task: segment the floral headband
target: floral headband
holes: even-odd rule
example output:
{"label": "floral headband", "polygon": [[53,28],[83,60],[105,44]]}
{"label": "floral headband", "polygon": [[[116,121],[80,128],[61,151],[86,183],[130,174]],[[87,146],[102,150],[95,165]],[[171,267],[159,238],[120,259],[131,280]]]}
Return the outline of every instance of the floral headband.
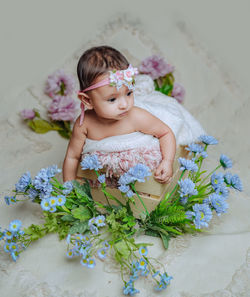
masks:
{"label": "floral headband", "polygon": [[[130,63],[128,68],[124,70],[115,70],[109,71],[109,78],[106,78],[97,83],[96,83],[81,91],[78,91],[78,95],[84,95],[84,92],[100,87],[105,85],[116,86],[117,90],[121,88],[123,84],[127,86],[130,90],[135,88],[134,87],[135,81],[135,77],[138,73],[138,69],[133,67]],[[83,102],[81,102],[81,110],[80,125],[82,125],[84,117],[84,110],[85,110]]]}

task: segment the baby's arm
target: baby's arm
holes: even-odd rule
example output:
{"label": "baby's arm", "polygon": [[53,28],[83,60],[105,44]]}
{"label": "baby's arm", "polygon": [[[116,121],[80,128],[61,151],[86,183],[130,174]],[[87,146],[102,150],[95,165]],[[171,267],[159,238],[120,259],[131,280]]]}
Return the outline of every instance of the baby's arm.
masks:
{"label": "baby's arm", "polygon": [[162,161],[156,170],[154,176],[157,181],[161,183],[165,183],[169,181],[173,174],[173,164],[175,156],[176,150],[176,142],[174,134],[169,126],[159,119],[147,111],[141,108],[133,106],[133,112],[132,116],[136,131],[139,131],[144,133],[153,135],[159,139],[162,156]]}
{"label": "baby's arm", "polygon": [[85,141],[87,133],[87,132],[86,124],[84,122],[82,126],[79,125],[79,118],[75,121],[74,127],[72,133],[71,139],[70,139],[65,157],[63,165],[63,182],[68,181],[76,179],[77,168]]}

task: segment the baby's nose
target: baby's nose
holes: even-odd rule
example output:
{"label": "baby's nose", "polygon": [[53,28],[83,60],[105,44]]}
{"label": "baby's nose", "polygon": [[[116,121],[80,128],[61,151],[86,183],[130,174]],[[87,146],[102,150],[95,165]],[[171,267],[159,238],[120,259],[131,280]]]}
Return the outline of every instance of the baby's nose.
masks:
{"label": "baby's nose", "polygon": [[124,97],[123,96],[120,100],[119,105],[120,108],[126,108],[128,106],[128,102],[126,98]]}

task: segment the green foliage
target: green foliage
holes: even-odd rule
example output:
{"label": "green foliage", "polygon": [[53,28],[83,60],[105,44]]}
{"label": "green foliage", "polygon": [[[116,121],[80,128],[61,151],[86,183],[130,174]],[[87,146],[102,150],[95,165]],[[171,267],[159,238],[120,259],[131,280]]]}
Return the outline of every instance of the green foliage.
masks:
{"label": "green foliage", "polygon": [[71,212],[73,217],[80,220],[82,222],[89,220],[92,217],[90,211],[89,212],[88,208],[85,207],[81,205],[79,207],[72,210]]}
{"label": "green foliage", "polygon": [[76,221],[73,225],[69,230],[69,232],[70,234],[81,233],[83,234],[84,233],[88,230],[88,222],[85,221],[85,222]]}

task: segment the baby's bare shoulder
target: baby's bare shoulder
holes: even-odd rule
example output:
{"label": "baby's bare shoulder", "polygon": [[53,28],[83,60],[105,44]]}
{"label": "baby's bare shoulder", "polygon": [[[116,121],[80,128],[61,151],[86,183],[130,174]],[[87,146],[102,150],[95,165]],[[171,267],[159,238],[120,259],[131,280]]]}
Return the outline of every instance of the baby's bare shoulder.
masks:
{"label": "baby's bare shoulder", "polygon": [[80,125],[80,116],[77,118],[74,124],[73,131],[72,130],[74,136],[80,135],[87,136],[87,128],[88,124],[87,124],[88,122],[87,117],[85,114],[84,119],[82,125]]}
{"label": "baby's bare shoulder", "polygon": [[153,115],[146,110],[142,108],[135,106],[134,105],[130,112],[131,119],[142,120],[146,119],[151,116]]}

